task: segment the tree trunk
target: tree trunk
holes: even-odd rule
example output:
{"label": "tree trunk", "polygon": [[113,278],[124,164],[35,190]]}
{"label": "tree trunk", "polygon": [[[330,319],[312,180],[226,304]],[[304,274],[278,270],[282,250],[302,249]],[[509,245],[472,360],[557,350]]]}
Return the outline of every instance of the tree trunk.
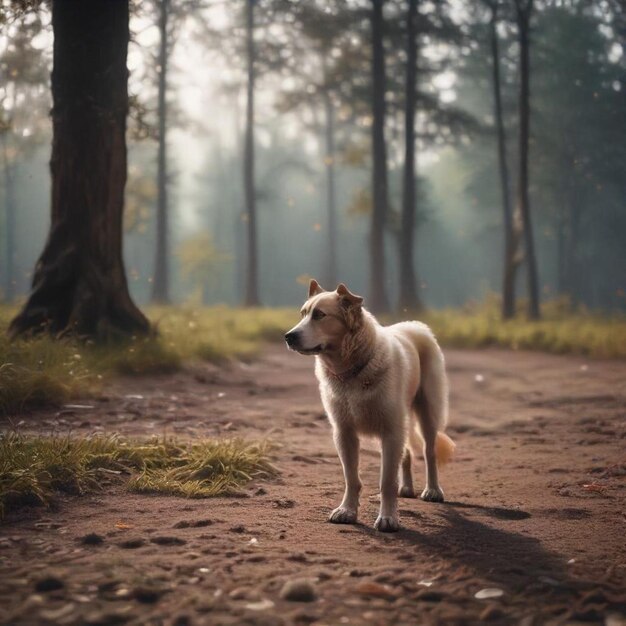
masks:
{"label": "tree trunk", "polygon": [[490,31],[490,38],[492,62],[492,82],[494,98],[494,116],[497,134],[497,143],[499,170],[502,199],[504,242],[504,259],[502,311],[502,319],[509,319],[515,316],[516,275],[519,262],[519,246],[521,235],[519,224],[520,220],[513,217],[510,196],[510,185],[506,146],[506,136],[503,118],[503,109],[502,105],[499,44],[497,31],[498,11],[498,0],[491,0],[490,5],[491,10]]}
{"label": "tree trunk", "polygon": [[256,306],[260,305],[258,285],[258,254],[255,180],[254,133],[254,105],[255,71],[254,62],[255,58],[254,37],[254,8],[255,0],[247,0],[246,4],[247,36],[247,101],[244,164],[244,181],[247,224],[247,264],[245,302],[245,306]]}
{"label": "tree trunk", "polygon": [[384,0],[372,0],[371,24],[372,38],[372,105],[373,109],[372,136],[373,169],[372,188],[373,201],[370,232],[370,307],[375,313],[386,312],[389,308],[385,285],[385,262],[384,239],[385,224],[388,208],[388,192],[386,148],[384,133],[385,117],[385,96],[386,84],[383,39],[383,8]]}
{"label": "tree trunk", "polygon": [[8,148],[6,144],[6,137],[2,137],[3,157],[4,182],[5,190],[4,194],[5,206],[5,283],[3,297],[4,301],[9,303],[12,302],[15,296],[15,248],[16,226],[15,187],[15,166],[11,162],[8,155]]}
{"label": "tree trunk", "polygon": [[167,183],[167,76],[168,52],[168,32],[169,0],[161,0],[159,25],[160,37],[159,64],[158,95],[158,161],[157,184],[158,189],[156,223],[156,244],[154,270],[152,289],[152,301],[161,304],[169,302],[169,237]]}
{"label": "tree trunk", "polygon": [[335,148],[334,125],[334,114],[332,101],[329,92],[324,90],[325,122],[325,157],[327,205],[328,246],[324,284],[331,288],[337,283],[337,277],[336,210],[335,171]]}
{"label": "tree trunk", "polygon": [[416,197],[415,152],[416,148],[415,129],[416,96],[417,82],[417,16],[418,0],[408,0],[407,27],[407,39],[406,43],[407,57],[405,91],[405,155],[403,179],[403,201],[399,247],[400,285],[399,308],[411,311],[419,311],[423,308],[418,293],[414,262],[415,211]]}
{"label": "tree trunk", "polygon": [[517,207],[522,218],[525,248],[525,257],[527,270],[528,310],[527,315],[530,320],[540,319],[538,276],[528,191],[529,183],[528,169],[529,147],[530,93],[529,76],[530,72],[529,59],[529,50],[530,46],[529,27],[533,4],[533,0],[515,0],[517,15],[520,67],[519,116],[519,165],[517,195]]}
{"label": "tree trunk", "polygon": [[52,186],[52,212],[50,233],[43,252],[35,268],[32,291],[24,307],[11,324],[9,331],[12,336],[45,331],[53,333],[71,333],[102,339],[149,332],[149,323],[130,298],[122,258],[122,217],[127,168],[125,135],[128,103],[126,58],[129,38],[129,0],[92,0],[88,2],[71,2],[56,0],[52,4],[52,21],[54,37],[52,84],[53,107],[52,111],[53,137],[51,164]]}

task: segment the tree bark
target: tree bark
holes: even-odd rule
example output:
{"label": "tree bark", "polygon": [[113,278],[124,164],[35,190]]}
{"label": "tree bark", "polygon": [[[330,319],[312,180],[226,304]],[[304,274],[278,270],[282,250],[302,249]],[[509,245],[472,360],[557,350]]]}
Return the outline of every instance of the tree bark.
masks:
{"label": "tree bark", "polygon": [[490,42],[492,61],[492,82],[494,98],[494,117],[496,126],[498,159],[502,199],[504,242],[504,264],[502,298],[502,319],[509,319],[515,316],[516,276],[520,258],[519,245],[521,237],[519,216],[513,216],[510,197],[510,184],[506,145],[506,135],[503,118],[499,43],[497,31],[498,11],[498,0],[490,0],[489,5],[491,10],[490,29]]}
{"label": "tree bark", "polygon": [[384,0],[372,0],[371,22],[372,42],[372,141],[373,164],[372,191],[373,202],[370,231],[370,308],[377,313],[388,311],[389,308],[385,285],[385,264],[384,233],[388,207],[388,189],[386,148],[384,132],[385,118],[385,99],[386,83],[383,41],[383,8]]}
{"label": "tree bark", "polygon": [[244,181],[247,223],[247,263],[245,301],[245,306],[256,306],[260,305],[258,283],[258,254],[255,176],[254,133],[255,52],[254,41],[254,8],[255,0],[246,0],[246,19],[247,27],[246,32],[247,42],[247,101],[244,158]]}
{"label": "tree bark", "polygon": [[54,38],[52,84],[53,107],[52,111],[53,137],[51,164],[52,186],[52,205],[51,228],[44,250],[35,267],[32,291],[24,307],[11,324],[9,331],[12,336],[36,332],[68,333],[105,339],[149,331],[149,323],[130,298],[122,258],[122,217],[127,168],[125,135],[128,103],[126,58],[129,38],[129,0],[92,0],[86,3],[55,0],[52,4],[52,22]]}
{"label": "tree bark", "polygon": [[16,226],[15,187],[15,166],[10,160],[8,154],[8,148],[6,144],[6,137],[2,137],[4,182],[5,218],[5,283],[3,297],[4,301],[9,303],[12,302],[15,296],[15,248]]}
{"label": "tree bark", "polygon": [[167,80],[168,50],[168,32],[169,0],[160,0],[160,17],[159,24],[160,38],[158,92],[158,161],[157,184],[156,244],[154,270],[152,289],[152,302],[164,304],[169,302],[169,234],[167,172]]}
{"label": "tree bark", "polygon": [[335,159],[334,114],[332,99],[329,93],[326,89],[324,93],[325,123],[325,157],[327,210],[328,246],[324,284],[332,288],[337,282],[337,255],[336,232],[337,228],[336,211],[335,168]]}
{"label": "tree bark", "polygon": [[533,0],[515,0],[517,16],[520,63],[519,120],[519,163],[517,195],[517,206],[522,220],[524,237],[527,274],[528,306],[527,317],[532,320],[540,319],[538,275],[528,191],[529,183],[528,169],[529,149],[530,93],[530,68],[529,57],[530,41],[529,28],[533,5]]}
{"label": "tree bark", "polygon": [[405,154],[403,178],[403,200],[399,248],[400,282],[399,308],[411,311],[420,311],[423,307],[417,291],[414,252],[415,222],[416,188],[416,171],[415,154],[416,148],[415,127],[417,77],[417,16],[418,0],[408,0],[407,25],[407,39],[406,43],[407,59],[405,82]]}

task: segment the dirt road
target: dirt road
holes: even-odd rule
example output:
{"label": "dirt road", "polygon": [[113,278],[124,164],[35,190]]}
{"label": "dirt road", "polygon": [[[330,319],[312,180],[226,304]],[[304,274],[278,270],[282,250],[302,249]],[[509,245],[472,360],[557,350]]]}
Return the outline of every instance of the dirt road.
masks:
{"label": "dirt road", "polygon": [[[198,500],[129,495],[123,489],[64,500],[58,510],[27,512],[0,525],[0,623],[7,624],[439,624],[555,624],[560,623],[625,624],[626,607],[626,364],[508,351],[446,351],[452,388],[450,434],[458,445],[457,457],[443,472],[442,483],[448,502],[440,505],[407,499],[400,502],[402,531],[388,536],[372,529],[377,509],[378,454],[372,446],[362,456],[363,495],[359,526],[341,526],[324,523],[330,510],[339,503],[342,491],[341,472],[317,393],[312,360],[272,346],[258,362],[221,369],[202,365],[173,376],[118,380],[91,408],[24,415],[19,428],[29,431],[119,432],[130,435],[228,436],[269,437],[276,443],[275,462],[281,473],[277,480],[251,483],[241,497]],[[294,601],[280,596],[286,582],[300,580],[291,593],[309,601]],[[103,540],[92,546],[82,538],[93,532]],[[422,461],[416,470],[421,483]]]}

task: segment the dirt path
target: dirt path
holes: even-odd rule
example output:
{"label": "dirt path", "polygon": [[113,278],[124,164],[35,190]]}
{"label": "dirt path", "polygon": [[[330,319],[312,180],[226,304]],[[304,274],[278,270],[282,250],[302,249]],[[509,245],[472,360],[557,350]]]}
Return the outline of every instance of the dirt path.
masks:
{"label": "dirt path", "polygon": [[[377,505],[378,454],[372,446],[362,457],[363,498],[359,526],[335,526],[324,521],[343,493],[340,468],[319,400],[310,360],[272,346],[260,361],[223,370],[205,365],[168,377],[119,380],[92,409],[71,409],[22,417],[20,429],[42,432],[71,429],[75,432],[118,431],[128,435],[173,434],[184,436],[268,436],[279,445],[274,457],[281,474],[278,480],[249,484],[244,497],[196,500],[130,495],[121,490],[63,501],[58,511],[33,511],[0,525],[0,623],[5,624],[411,624],[534,624],[569,623],[624,624],[626,612],[626,509],[626,364],[506,351],[446,351],[452,391],[452,418],[449,432],[459,445],[456,460],[442,472],[447,504],[401,500],[402,531],[392,536],[373,531]],[[309,602],[288,601],[279,595],[286,581],[307,578],[315,598]],[[487,587],[503,591],[501,596],[479,600],[474,595]],[[81,539],[90,532],[104,538],[99,545],[85,545]]]}

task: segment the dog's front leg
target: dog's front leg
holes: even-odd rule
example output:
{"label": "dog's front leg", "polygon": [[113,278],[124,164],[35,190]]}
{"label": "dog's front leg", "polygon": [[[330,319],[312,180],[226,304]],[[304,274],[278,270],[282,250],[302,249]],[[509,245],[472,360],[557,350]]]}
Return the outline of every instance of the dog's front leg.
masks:
{"label": "dog's front leg", "polygon": [[339,507],[332,511],[328,520],[333,523],[354,524],[357,520],[359,501],[359,495],[362,487],[358,472],[359,460],[359,438],[353,429],[335,425],[334,432],[334,439],[338,454],[342,463],[345,481],[345,492],[342,502]]}
{"label": "dog's front leg", "polygon": [[404,449],[404,442],[401,438],[388,435],[382,437],[382,458],[380,486],[381,490],[381,503],[379,515],[375,523],[375,528],[382,532],[394,532],[399,530],[399,524],[397,507],[398,485],[398,472]]}

